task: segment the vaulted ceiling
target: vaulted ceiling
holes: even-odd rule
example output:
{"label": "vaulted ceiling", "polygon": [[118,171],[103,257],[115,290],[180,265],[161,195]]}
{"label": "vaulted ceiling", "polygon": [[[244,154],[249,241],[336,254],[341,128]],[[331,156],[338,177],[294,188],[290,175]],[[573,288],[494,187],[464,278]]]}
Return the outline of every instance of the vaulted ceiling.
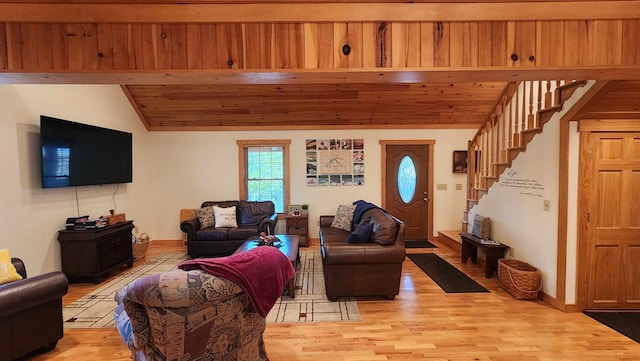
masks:
{"label": "vaulted ceiling", "polygon": [[120,84],[148,130],[304,129],[341,128],[477,128],[490,114],[504,88],[510,81],[540,79],[595,79],[608,84],[576,116],[591,118],[637,118],[640,87],[640,1],[539,1],[506,0],[447,2],[431,1],[336,1],[319,3],[306,0],[279,1],[269,0],[153,0],[69,0],[63,1],[41,0],[18,2],[0,0],[0,83],[57,83]]}

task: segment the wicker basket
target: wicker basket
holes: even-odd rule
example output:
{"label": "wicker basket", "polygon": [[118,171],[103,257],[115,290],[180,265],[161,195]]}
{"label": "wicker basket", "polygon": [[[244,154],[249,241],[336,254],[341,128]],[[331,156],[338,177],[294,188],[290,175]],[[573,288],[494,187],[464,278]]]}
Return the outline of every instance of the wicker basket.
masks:
{"label": "wicker basket", "polygon": [[142,233],[138,239],[137,237],[137,242],[133,242],[132,245],[133,249],[133,257],[136,259],[140,259],[145,257],[146,255],[147,248],[149,244],[149,237],[146,233]]}
{"label": "wicker basket", "polygon": [[534,299],[538,298],[538,294],[542,287],[542,280],[540,272],[533,266],[525,262],[518,260],[501,258],[498,262],[498,279],[500,287],[507,291],[515,298],[520,300],[527,299]]}

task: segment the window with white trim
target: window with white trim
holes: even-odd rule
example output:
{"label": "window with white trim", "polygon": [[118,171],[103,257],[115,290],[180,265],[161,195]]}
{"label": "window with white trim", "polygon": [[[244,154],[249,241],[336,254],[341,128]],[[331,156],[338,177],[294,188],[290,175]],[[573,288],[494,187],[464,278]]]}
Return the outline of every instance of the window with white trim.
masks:
{"label": "window with white trim", "polygon": [[261,140],[257,141],[245,140],[238,140],[240,168],[240,177],[241,181],[240,192],[241,199],[252,201],[262,201],[269,200],[273,202],[277,213],[284,213],[289,200],[289,150],[290,140]]}

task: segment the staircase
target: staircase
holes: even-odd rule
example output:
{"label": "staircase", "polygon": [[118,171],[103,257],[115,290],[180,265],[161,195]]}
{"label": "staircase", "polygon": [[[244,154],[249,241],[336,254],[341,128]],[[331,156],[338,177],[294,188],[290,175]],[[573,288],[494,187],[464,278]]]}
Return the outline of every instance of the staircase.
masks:
{"label": "staircase", "polygon": [[462,232],[469,232],[468,212],[492,186],[517,157],[537,135],[543,131],[543,127],[551,118],[553,114],[562,110],[565,101],[571,98],[576,89],[586,85],[586,81],[551,80],[553,81],[532,81],[512,82],[506,85],[489,117],[483,124],[468,145],[468,165],[467,170],[468,180],[466,209],[463,211]]}

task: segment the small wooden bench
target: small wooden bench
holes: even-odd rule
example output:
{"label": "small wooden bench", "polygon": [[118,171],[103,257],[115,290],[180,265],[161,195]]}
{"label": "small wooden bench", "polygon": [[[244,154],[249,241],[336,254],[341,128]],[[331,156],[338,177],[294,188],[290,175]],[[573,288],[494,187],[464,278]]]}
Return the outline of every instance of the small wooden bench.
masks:
{"label": "small wooden bench", "polygon": [[462,241],[462,256],[461,261],[465,264],[470,257],[473,263],[477,263],[477,248],[479,247],[483,249],[486,255],[485,274],[486,278],[491,278],[497,271],[499,258],[504,258],[505,252],[511,247],[501,244],[491,244],[483,243],[480,238],[470,233],[460,233]]}

